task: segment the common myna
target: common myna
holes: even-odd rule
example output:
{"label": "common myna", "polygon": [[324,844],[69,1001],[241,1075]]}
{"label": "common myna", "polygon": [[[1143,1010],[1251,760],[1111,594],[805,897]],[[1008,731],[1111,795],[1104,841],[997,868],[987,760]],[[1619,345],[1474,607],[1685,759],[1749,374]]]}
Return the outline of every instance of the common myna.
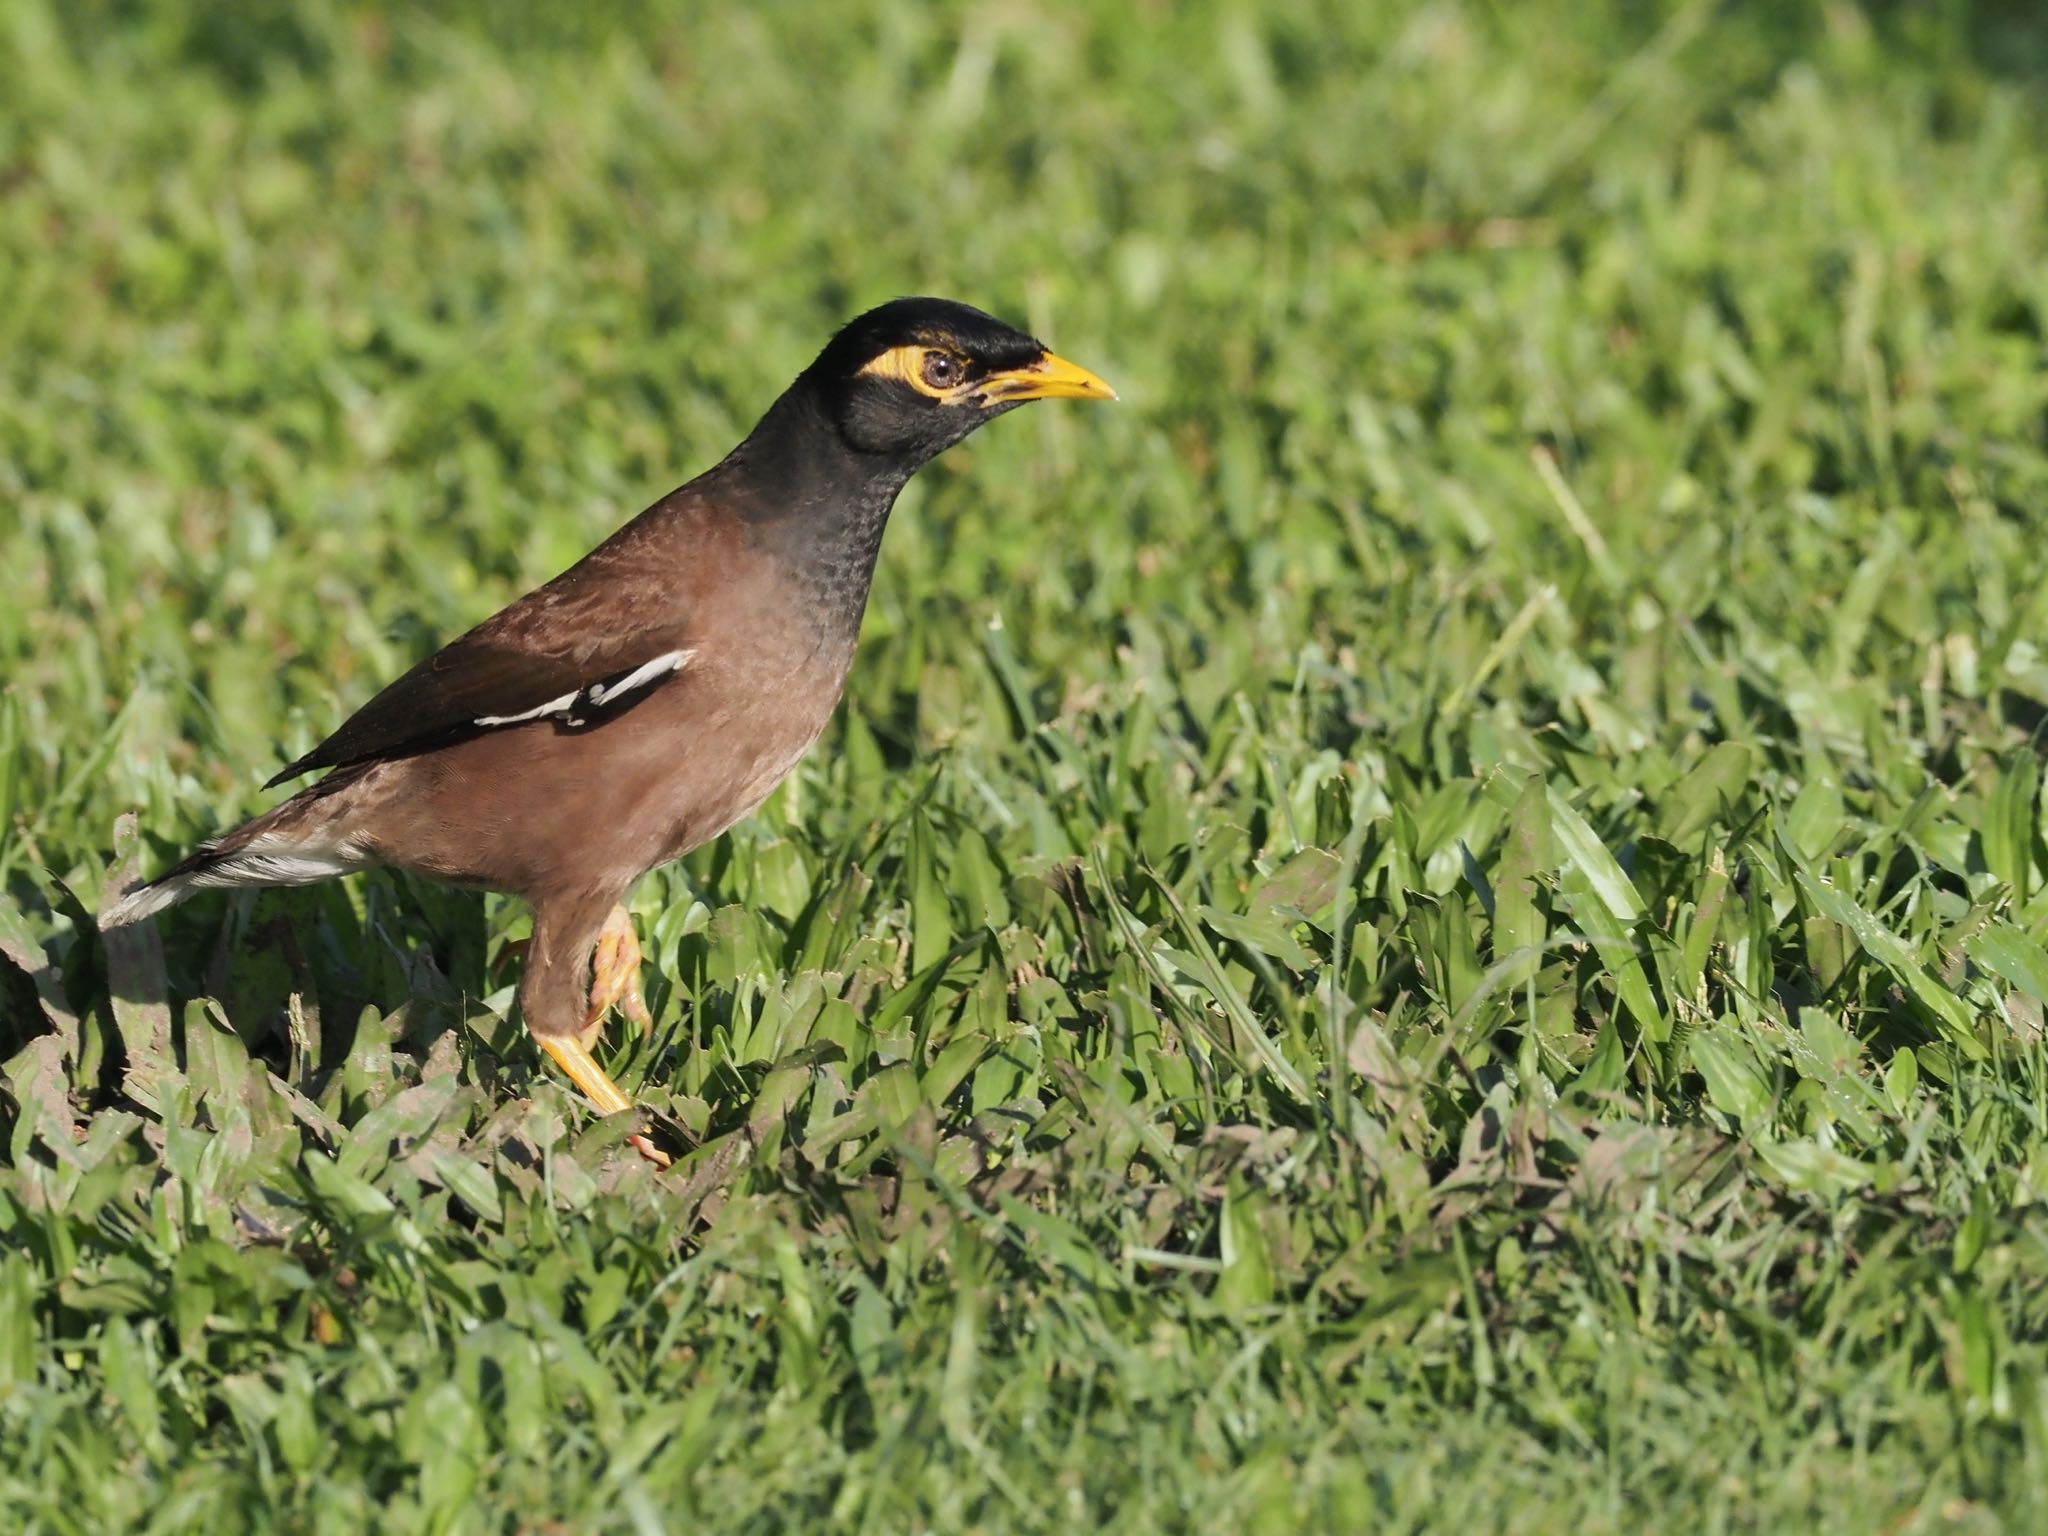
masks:
{"label": "common myna", "polygon": [[601,1113],[631,1107],[588,1050],[612,1005],[639,1012],[639,946],[621,900],[637,877],[706,843],[757,807],[819,736],[842,692],[891,505],[916,469],[994,417],[1033,399],[1114,399],[1108,384],[1019,331],[965,304],[921,297],[887,303],[846,325],[725,459],[627,523],[582,560],[412,668],[265,787],[321,769],[325,777],[123,896],[102,915],[104,927],[140,920],[203,888],[301,884],[381,864],[525,898],[534,918],[518,994],[528,1029]]}

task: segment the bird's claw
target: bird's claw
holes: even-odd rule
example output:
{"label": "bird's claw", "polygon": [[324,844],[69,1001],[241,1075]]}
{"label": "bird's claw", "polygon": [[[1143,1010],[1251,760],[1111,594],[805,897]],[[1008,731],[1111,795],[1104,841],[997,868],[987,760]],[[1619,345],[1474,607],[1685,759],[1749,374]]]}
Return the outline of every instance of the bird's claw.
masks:
{"label": "bird's claw", "polygon": [[640,974],[643,956],[631,918],[623,906],[614,906],[599,933],[593,953],[591,992],[582,1032],[586,1045],[594,1043],[601,1033],[605,1016],[614,1006],[645,1035],[652,1031],[653,1021],[641,991]]}

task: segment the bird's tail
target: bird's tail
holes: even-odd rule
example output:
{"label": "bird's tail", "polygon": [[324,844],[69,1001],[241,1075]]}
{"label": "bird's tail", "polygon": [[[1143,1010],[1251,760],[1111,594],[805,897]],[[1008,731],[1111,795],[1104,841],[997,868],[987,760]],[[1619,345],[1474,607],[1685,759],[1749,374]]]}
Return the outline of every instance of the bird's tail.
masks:
{"label": "bird's tail", "polygon": [[202,889],[305,884],[364,868],[376,861],[365,847],[334,835],[334,818],[315,811],[316,804],[355,775],[345,771],[311,787],[276,808],[201,846],[158,878],[132,887],[99,913],[99,927],[105,929],[138,922],[164,910]]}

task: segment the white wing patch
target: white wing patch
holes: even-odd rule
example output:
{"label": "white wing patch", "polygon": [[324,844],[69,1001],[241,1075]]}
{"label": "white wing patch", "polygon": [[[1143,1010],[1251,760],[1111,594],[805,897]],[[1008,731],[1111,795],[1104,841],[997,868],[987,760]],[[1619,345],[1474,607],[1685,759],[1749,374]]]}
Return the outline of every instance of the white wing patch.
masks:
{"label": "white wing patch", "polygon": [[675,650],[652,658],[615,682],[594,684],[586,690],[591,704],[600,705],[680,669],[693,655],[693,651]]}
{"label": "white wing patch", "polygon": [[473,723],[479,727],[507,726],[558,715],[568,725],[579,726],[587,722],[586,711],[615,703],[623,696],[680,670],[694,655],[694,650],[681,649],[659,654],[617,679],[601,681],[562,695],[526,711],[510,715],[477,717]]}
{"label": "white wing patch", "polygon": [[473,724],[482,727],[500,726],[526,722],[559,712],[567,712],[578,697],[578,692],[573,691],[531,709],[517,714],[502,716],[487,716],[477,717]]}

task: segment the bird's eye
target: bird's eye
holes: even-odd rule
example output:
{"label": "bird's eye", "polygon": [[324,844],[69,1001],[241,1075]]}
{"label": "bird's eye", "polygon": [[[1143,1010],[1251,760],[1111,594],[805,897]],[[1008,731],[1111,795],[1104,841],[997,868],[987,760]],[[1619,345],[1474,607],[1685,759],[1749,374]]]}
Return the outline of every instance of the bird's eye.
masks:
{"label": "bird's eye", "polygon": [[922,365],[922,376],[926,384],[936,389],[948,389],[960,381],[964,370],[960,359],[949,353],[934,349],[926,352]]}

